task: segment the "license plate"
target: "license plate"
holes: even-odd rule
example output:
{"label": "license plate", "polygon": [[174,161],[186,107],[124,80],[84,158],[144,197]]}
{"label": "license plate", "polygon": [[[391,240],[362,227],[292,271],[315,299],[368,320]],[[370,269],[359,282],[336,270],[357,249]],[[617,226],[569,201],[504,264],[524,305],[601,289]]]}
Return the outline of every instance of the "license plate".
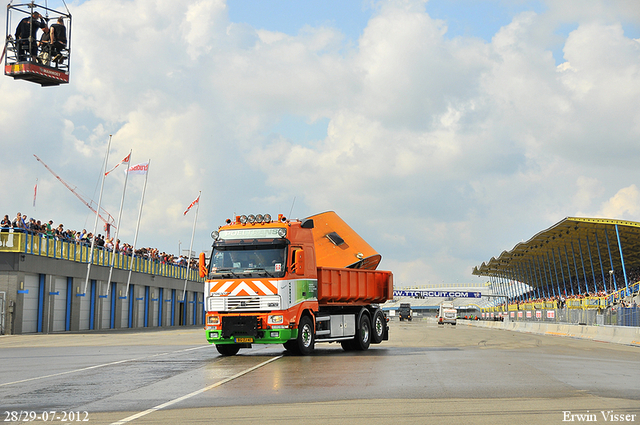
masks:
{"label": "license plate", "polygon": [[253,337],[237,337],[234,339],[235,343],[252,343],[253,341]]}

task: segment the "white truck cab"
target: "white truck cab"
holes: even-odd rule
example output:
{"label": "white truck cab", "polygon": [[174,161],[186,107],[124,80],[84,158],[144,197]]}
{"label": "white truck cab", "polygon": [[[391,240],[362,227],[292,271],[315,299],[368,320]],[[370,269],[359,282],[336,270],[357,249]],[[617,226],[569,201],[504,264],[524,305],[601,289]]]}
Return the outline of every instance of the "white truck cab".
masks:
{"label": "white truck cab", "polygon": [[453,301],[442,301],[439,307],[437,319],[438,319],[438,324],[443,324],[441,325],[447,324],[456,325],[457,311],[453,304]]}

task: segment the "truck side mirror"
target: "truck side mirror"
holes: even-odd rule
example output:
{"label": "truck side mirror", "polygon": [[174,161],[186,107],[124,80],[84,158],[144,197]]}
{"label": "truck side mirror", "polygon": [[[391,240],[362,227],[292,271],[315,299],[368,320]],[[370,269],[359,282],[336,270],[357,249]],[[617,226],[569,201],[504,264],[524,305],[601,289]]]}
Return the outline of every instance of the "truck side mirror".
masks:
{"label": "truck side mirror", "polygon": [[205,253],[201,252],[199,256],[199,275],[202,279],[203,278],[207,275],[207,271],[205,263]]}
{"label": "truck side mirror", "polygon": [[299,249],[295,251],[295,258],[294,273],[299,275],[303,275],[304,273],[304,251],[301,249]]}

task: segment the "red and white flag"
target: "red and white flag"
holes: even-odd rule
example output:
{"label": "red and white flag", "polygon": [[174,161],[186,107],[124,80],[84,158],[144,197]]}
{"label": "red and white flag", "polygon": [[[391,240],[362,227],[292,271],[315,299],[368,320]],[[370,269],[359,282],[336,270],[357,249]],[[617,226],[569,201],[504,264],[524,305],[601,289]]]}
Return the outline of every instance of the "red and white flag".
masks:
{"label": "red and white flag", "polygon": [[199,203],[200,194],[187,208],[184,212],[183,215],[186,215],[192,207]]}
{"label": "red and white flag", "polygon": [[36,202],[37,188],[37,179],[34,187],[33,208],[34,207],[36,206]]}
{"label": "red and white flag", "polygon": [[132,166],[128,168],[125,172],[127,172],[131,174],[142,174],[142,175],[146,174],[148,170],[149,164],[148,162],[144,163],[140,163]]}
{"label": "red and white flag", "polygon": [[113,168],[106,172],[105,171],[105,176],[106,176],[113,171],[120,165],[124,163],[126,163],[128,164],[130,160],[131,153],[125,157],[120,163],[116,164]]}

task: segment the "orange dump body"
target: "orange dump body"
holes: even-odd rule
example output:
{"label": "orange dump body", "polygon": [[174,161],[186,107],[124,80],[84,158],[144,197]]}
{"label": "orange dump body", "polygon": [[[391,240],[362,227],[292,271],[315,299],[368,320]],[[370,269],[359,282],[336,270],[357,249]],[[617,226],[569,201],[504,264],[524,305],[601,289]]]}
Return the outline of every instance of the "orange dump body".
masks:
{"label": "orange dump body", "polygon": [[318,267],[318,294],[317,296],[319,305],[366,305],[376,303],[383,303],[393,297],[393,280],[392,273],[388,271],[383,271],[337,268]]}
{"label": "orange dump body", "polygon": [[375,270],[381,260],[381,256],[334,212],[331,211],[308,217],[314,221],[313,235],[316,259],[317,267],[344,268],[353,268]]}

